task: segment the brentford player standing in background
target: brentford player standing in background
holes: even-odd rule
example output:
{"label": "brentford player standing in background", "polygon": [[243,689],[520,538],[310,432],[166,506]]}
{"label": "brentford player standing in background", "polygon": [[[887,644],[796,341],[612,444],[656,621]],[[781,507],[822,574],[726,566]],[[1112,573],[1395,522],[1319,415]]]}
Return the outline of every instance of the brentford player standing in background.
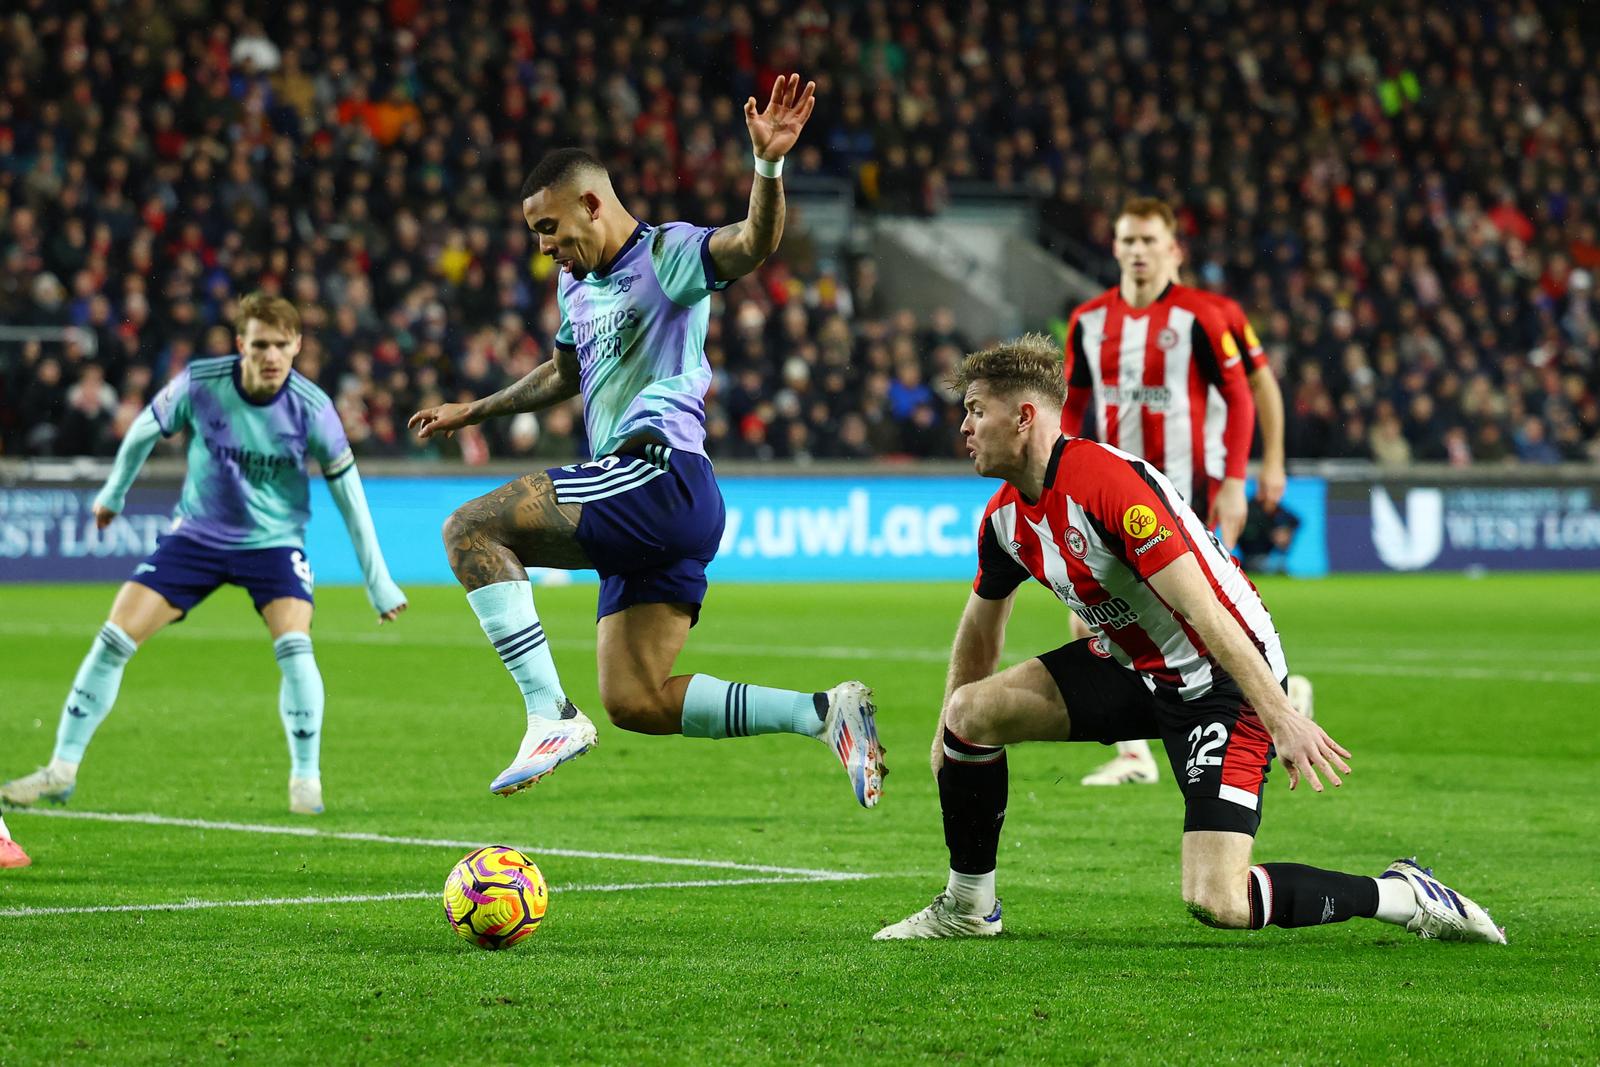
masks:
{"label": "brentford player standing in background", "polygon": [[[1135,198],[1125,205],[1116,222],[1113,252],[1121,269],[1120,284],[1074,310],[1067,332],[1065,370],[1069,385],[1061,429],[1072,436],[1081,433],[1091,394],[1096,402],[1099,439],[1155,463],[1231,549],[1243,527],[1248,510],[1245,481],[1258,393],[1265,387],[1273,392],[1264,411],[1263,493],[1271,492],[1273,507],[1283,492],[1282,408],[1276,385],[1240,307],[1223,297],[1175,283],[1182,258],[1176,239],[1176,218],[1168,204],[1154,198]],[[1083,779],[1085,786],[1156,782],[1159,768],[1146,741],[1119,742],[1116,756]],[[1303,712],[1310,707],[1310,684],[1298,674],[1291,681],[1292,697]],[[1074,618],[1075,636],[1087,636],[1087,629]]]}

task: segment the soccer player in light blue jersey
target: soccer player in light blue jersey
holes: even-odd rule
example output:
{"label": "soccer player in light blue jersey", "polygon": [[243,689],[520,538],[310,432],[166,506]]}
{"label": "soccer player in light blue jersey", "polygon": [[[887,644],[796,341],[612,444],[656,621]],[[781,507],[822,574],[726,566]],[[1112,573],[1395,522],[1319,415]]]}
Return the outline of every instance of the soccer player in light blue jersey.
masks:
{"label": "soccer player in light blue jersey", "polygon": [[93,502],[96,523],[104,530],[123,508],[127,491],[159,438],[188,431],[188,469],[171,529],[118,592],[109,615],[80,667],[62,712],[53,759],[35,773],[0,785],[0,800],[24,806],[42,799],[65,802],[72,793],[87,744],[116,701],[125,666],[140,645],[223,585],[241,586],[249,593],[269,632],[282,677],[278,703],[291,754],[290,811],[313,815],[323,810],[319,760],[325,689],[311,647],[314,573],[304,551],[304,529],[310,513],[306,457],[316,458],[351,536],[380,625],[406,609],[406,597],[389,577],[348,442],[332,400],[291,366],[301,347],[300,314],[289,301],[257,292],[242,301],[236,319],[239,355],[194,361],[165,386],[132,426],[118,452],[110,477]]}
{"label": "soccer player in light blue jersey", "polygon": [[881,794],[883,767],[869,688],[854,680],[815,692],[792,691],[672,672],[707,591],[705,568],[718,550],[724,523],[724,505],[704,448],[704,395],[712,377],[703,353],[711,293],[753,270],[776,248],[783,232],[782,162],[813,110],[815,86],[792,75],[777,79],[765,111],[748,99],[744,113],[757,159],[747,219],[722,229],[640,222],[621,204],[603,165],[579,149],[557,150],[536,165],[521,189],[523,214],[543,253],[561,266],[558,295],[562,318],[553,359],[503,391],[469,404],[447,404],[417,412],[409,422],[422,439],[510,413],[537,410],[581,394],[593,461],[526,475],[455,510],[443,528],[450,562],[479,621],[524,696],[528,727],[517,756],[490,786],[499,795],[520,791],[595,745],[595,725],[566,698],[534,605],[527,567],[593,569],[601,575],[597,654],[600,697],[614,725],[637,732],[719,738],[786,731],[822,740],[845,765],[856,801],[872,808]]}

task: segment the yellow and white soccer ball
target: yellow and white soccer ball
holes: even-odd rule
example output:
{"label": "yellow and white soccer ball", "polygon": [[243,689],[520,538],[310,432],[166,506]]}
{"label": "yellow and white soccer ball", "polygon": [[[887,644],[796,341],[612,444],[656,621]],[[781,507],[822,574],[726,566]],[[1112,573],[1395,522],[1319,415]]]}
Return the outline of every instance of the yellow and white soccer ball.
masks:
{"label": "yellow and white soccer ball", "polygon": [[548,887],[538,867],[521,852],[509,846],[485,846],[470,853],[455,865],[446,881],[443,893],[445,915],[456,933],[482,948],[494,950],[509,948],[529,938],[538,928],[548,908]]}

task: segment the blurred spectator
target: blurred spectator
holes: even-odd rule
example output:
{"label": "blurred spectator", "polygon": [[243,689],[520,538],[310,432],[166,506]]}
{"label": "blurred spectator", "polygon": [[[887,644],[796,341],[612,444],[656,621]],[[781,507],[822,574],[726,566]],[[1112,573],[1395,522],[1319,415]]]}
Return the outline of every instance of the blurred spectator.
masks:
{"label": "blurred spectator", "polygon": [[[1267,3],[1137,5],[811,0],[800,32],[772,0],[734,0],[687,20],[681,8],[542,1],[530,11],[422,0],[382,5],[92,4],[79,0],[15,0],[0,23],[0,322],[91,330],[96,352],[57,340],[0,344],[0,449],[28,455],[112,448],[136,405],[193,359],[231,352],[233,301],[256,286],[286,293],[300,305],[308,334],[300,368],[331,392],[360,453],[481,463],[494,456],[583,454],[582,422],[555,412],[420,446],[402,422],[426,398],[491,392],[549,358],[557,322],[552,265],[530,245],[515,196],[525,173],[547,149],[581,143],[609,163],[621,197],[645,219],[725,224],[742,216],[751,174],[740,103],[791,67],[819,80],[818,107],[789,172],[843,179],[864,211],[928,214],[969,191],[1034,199],[1044,243],[1091,276],[1107,270],[1111,219],[1127,195],[1152,192],[1177,205],[1188,266],[1200,284],[1229,291],[1249,310],[1285,387],[1290,456],[1469,462],[1592,460],[1600,446],[1599,177],[1584,163],[1600,152],[1600,82],[1578,8],[1505,0],[1449,7]],[[706,354],[715,382],[707,403],[708,448],[745,457],[958,456],[959,401],[942,384],[959,355],[987,339],[962,336],[952,309],[891,307],[878,260],[817,261],[795,225],[792,242],[760,271],[714,298]]]}

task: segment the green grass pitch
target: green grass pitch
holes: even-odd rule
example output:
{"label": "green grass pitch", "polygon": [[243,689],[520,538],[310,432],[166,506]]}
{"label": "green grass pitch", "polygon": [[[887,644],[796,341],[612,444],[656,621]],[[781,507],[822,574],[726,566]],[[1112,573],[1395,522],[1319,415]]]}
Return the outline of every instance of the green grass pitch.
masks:
{"label": "green grass pitch", "polygon": [[[876,688],[891,772],[881,808],[862,812],[825,747],[790,736],[712,742],[628,735],[605,724],[593,682],[593,586],[541,589],[537,599],[570,695],[600,722],[600,747],[527,794],[504,800],[486,792],[522,732],[517,696],[456,589],[413,588],[410,613],[379,631],[356,589],[323,589],[314,637],[329,696],[323,756],[328,813],[309,821],[288,815],[275,660],[242,591],[227,589],[138,653],[85,765],[67,815],[7,813],[36,865],[0,874],[0,1063],[268,1063],[1177,1062],[1592,1062],[1600,1052],[1600,820],[1593,790],[1600,761],[1600,576],[1345,578],[1264,584],[1295,668],[1315,678],[1319,718],[1354,754],[1354,774],[1336,794],[1288,793],[1281,767],[1274,771],[1256,856],[1375,873],[1396,856],[1417,854],[1508,926],[1509,947],[1427,943],[1376,923],[1242,934],[1208,930],[1188,918],[1178,897],[1179,800],[1172,783],[1101,792],[1075,783],[1105,752],[1097,746],[1038,745],[1016,748],[1000,874],[1008,933],[991,943],[875,944],[870,934],[924,904],[943,883],[945,854],[927,755],[949,639],[966,593],[961,585],[715,587],[679,668],[804,689],[859,675]],[[0,775],[24,773],[47,758],[63,694],[113,592],[100,587],[0,587]],[[556,889],[544,929],[511,953],[482,953],[449,933],[436,892],[469,841],[526,846]],[[1015,659],[1062,641],[1066,616],[1041,589],[1024,589],[1007,647]],[[150,904],[284,902],[150,911]],[[150,814],[151,822],[108,822],[94,813]],[[298,901],[394,893],[395,900]],[[41,911],[124,905],[122,912]]]}

